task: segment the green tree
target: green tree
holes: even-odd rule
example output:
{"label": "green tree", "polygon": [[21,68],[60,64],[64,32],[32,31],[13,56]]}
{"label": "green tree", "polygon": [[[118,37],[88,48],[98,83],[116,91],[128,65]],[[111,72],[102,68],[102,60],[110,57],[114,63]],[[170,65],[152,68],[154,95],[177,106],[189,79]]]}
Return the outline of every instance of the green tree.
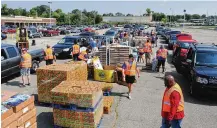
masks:
{"label": "green tree", "polygon": [[206,14],[204,14],[200,17],[204,19],[205,17],[206,19]]}
{"label": "green tree", "polygon": [[128,14],[125,16],[130,16],[131,17],[135,15],[131,14]]}
{"label": "green tree", "polygon": [[103,19],[101,15],[96,15],[95,22],[97,24],[98,24],[103,21]]}
{"label": "green tree", "polygon": [[191,19],[191,15],[189,14],[185,14],[185,20],[189,21]]}
{"label": "green tree", "polygon": [[162,18],[161,21],[162,22],[165,24],[167,22],[167,18]]}
{"label": "green tree", "polygon": [[198,14],[193,14],[192,17],[192,19],[200,19],[200,15]]}
{"label": "green tree", "polygon": [[117,16],[126,16],[122,13],[118,12],[114,15]]}
{"label": "green tree", "polygon": [[2,4],[1,10],[1,14],[4,15],[8,15],[9,14],[8,11],[9,11],[7,7],[7,4]]}
{"label": "green tree", "polygon": [[151,9],[149,8],[147,8],[146,11],[149,16],[151,13]]}

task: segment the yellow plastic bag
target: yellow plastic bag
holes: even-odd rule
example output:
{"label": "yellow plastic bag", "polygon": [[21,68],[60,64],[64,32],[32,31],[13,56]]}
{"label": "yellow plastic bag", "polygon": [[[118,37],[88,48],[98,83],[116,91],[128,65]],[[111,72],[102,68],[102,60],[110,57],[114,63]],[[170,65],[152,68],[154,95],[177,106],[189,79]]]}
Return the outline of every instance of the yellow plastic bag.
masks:
{"label": "yellow plastic bag", "polygon": [[106,70],[94,69],[94,80],[98,81],[107,82],[113,83],[115,81],[114,76],[114,70]]}

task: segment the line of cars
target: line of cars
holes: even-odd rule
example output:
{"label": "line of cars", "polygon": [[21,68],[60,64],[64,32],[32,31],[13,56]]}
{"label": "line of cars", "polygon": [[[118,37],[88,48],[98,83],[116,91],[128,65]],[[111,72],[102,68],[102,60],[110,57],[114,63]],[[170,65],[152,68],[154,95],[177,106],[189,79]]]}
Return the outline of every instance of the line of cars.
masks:
{"label": "line of cars", "polygon": [[[175,67],[177,72],[181,74],[189,80],[189,91],[192,96],[198,96],[202,94],[217,95],[217,45],[213,44],[207,44],[199,43],[197,40],[193,39],[191,34],[182,33],[178,31],[174,31],[172,30],[166,29],[163,27],[156,27],[159,29],[156,29],[159,33],[165,39],[168,44],[168,48],[174,51],[173,52],[172,62]],[[165,34],[162,33],[163,28]]]}

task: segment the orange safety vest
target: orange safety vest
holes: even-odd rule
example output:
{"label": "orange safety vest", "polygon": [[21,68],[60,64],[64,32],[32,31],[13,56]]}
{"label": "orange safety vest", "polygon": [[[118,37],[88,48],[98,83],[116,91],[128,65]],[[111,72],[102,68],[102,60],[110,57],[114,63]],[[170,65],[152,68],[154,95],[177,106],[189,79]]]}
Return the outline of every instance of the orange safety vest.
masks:
{"label": "orange safety vest", "polygon": [[32,66],[32,58],[30,54],[27,53],[22,55],[21,67],[24,68],[31,68]]}
{"label": "orange safety vest", "polygon": [[179,85],[176,83],[175,85],[170,88],[170,89],[165,91],[162,103],[162,111],[165,112],[170,112],[171,105],[170,100],[170,96],[173,91],[177,91],[179,93],[181,97],[178,108],[177,107],[177,112],[180,112],[184,110],[184,99],[182,91]]}
{"label": "orange safety vest", "polygon": [[151,53],[152,51],[152,50],[151,46],[152,48],[151,43],[145,43],[145,45],[143,51],[146,53]]}
{"label": "orange safety vest", "polygon": [[164,58],[165,60],[167,57],[167,52],[169,52],[165,49],[159,49],[157,52],[157,56],[160,57]]}
{"label": "orange safety vest", "polygon": [[85,59],[85,55],[88,53],[85,52],[81,52],[79,56],[78,57],[79,59],[84,60]]}
{"label": "orange safety vest", "polygon": [[71,53],[75,54],[78,54],[80,50],[80,46],[76,44],[74,45],[73,46],[73,52]]}
{"label": "orange safety vest", "polygon": [[51,48],[47,48],[45,51],[46,57],[45,55],[45,60],[49,60],[54,58],[52,49]]}
{"label": "orange safety vest", "polygon": [[125,62],[126,66],[125,73],[125,75],[131,76],[135,76],[136,74],[136,63],[134,60],[132,64],[131,67],[129,62]]}

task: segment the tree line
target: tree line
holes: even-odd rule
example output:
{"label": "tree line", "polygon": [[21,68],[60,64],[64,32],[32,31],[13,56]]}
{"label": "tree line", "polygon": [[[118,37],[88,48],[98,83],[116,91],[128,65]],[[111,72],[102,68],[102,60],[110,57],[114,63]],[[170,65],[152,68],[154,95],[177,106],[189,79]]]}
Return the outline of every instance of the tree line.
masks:
{"label": "tree line", "polygon": [[[86,25],[97,24],[101,23],[103,20],[102,16],[134,16],[133,14],[127,13],[129,14],[124,14],[120,12],[114,13],[116,14],[110,13],[106,13],[102,15],[101,15],[96,11],[89,11],[89,12],[84,9],[84,10],[75,9],[68,13],[64,13],[62,10],[62,9],[51,10],[51,16],[52,18],[56,18],[57,22],[57,24],[61,25],[62,24],[79,25],[84,24]],[[45,5],[42,5],[31,8],[28,12],[26,9],[21,8],[15,9],[9,8],[8,9],[7,4],[2,4],[1,11],[1,15],[4,16],[23,16],[40,17],[49,18],[50,16],[50,10],[49,6]],[[150,7],[149,9],[148,7],[145,14],[141,14],[140,16],[148,16],[152,14],[153,20],[154,21],[159,21],[166,22],[170,21],[172,22],[176,22],[180,19],[184,19],[184,15],[165,15],[167,14],[151,11]],[[205,14],[201,15],[197,14],[185,14],[185,18],[187,22],[188,21],[192,19],[201,19],[206,18],[206,15]],[[213,17],[215,16],[211,16],[211,18]]]}
{"label": "tree line", "polygon": [[[78,25],[85,24],[85,25],[98,24],[103,20],[101,15],[96,11],[89,11],[89,12],[84,9],[84,10],[75,9],[68,13],[64,13],[62,10],[62,9],[51,10],[51,16],[52,18],[56,18],[57,22],[57,24],[61,25],[62,24]],[[28,12],[26,9],[21,8],[15,9],[9,8],[8,9],[7,4],[2,4],[1,11],[1,15],[4,16],[25,16],[38,17],[49,18],[50,16],[50,10],[49,6],[45,5],[42,5],[31,8]]]}

